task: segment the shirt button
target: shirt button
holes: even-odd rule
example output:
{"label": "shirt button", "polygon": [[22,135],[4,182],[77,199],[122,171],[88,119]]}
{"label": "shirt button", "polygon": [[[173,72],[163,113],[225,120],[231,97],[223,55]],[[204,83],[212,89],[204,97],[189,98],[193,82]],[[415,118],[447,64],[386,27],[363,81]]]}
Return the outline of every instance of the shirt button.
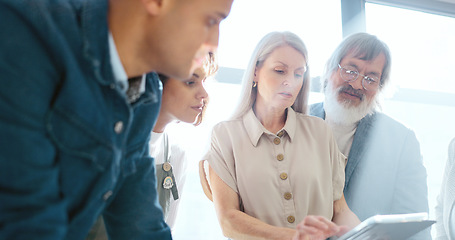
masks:
{"label": "shirt button", "polygon": [[290,200],[292,198],[292,194],[290,192],[286,192],[284,195],[284,197],[286,200]]}
{"label": "shirt button", "polygon": [[103,196],[103,200],[106,201],[108,200],[113,193],[111,190],[107,191]]}
{"label": "shirt button", "polygon": [[284,131],[283,130],[281,131],[276,135],[281,138],[284,134]]}
{"label": "shirt button", "polygon": [[282,143],[281,142],[280,138],[276,137],[274,140],[274,144],[278,145],[278,144]]}
{"label": "shirt button", "polygon": [[276,157],[278,161],[282,161],[284,159],[284,155],[282,154],[278,154],[277,157]]}
{"label": "shirt button", "polygon": [[287,173],[284,172],[280,174],[280,178],[283,180],[286,180],[288,177]]}
{"label": "shirt button", "polygon": [[116,85],[113,83],[109,85],[111,89],[115,89]]}
{"label": "shirt button", "polygon": [[287,221],[290,223],[294,223],[295,221],[295,217],[291,215],[287,217]]}
{"label": "shirt button", "polygon": [[114,130],[117,134],[120,134],[123,130],[123,122],[121,121],[119,121],[115,123]]}

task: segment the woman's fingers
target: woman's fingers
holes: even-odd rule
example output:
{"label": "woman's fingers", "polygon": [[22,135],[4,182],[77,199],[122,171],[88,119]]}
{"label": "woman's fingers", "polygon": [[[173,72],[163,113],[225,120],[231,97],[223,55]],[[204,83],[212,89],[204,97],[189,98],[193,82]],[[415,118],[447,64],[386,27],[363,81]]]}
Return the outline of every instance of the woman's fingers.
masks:
{"label": "woman's fingers", "polygon": [[351,230],[350,229],[348,226],[339,226],[340,230],[341,231],[337,231],[339,232],[335,234],[338,236],[341,236]]}
{"label": "woman's fingers", "polygon": [[310,226],[319,229],[323,231],[337,232],[339,231],[339,227],[336,224],[322,216],[316,216],[310,215],[306,217],[305,218],[297,227],[302,226]]}
{"label": "woman's fingers", "polygon": [[319,240],[319,239],[323,240],[331,236],[335,235],[339,235],[343,229],[338,226],[334,223],[327,219],[321,216],[313,216],[311,215],[306,217],[302,222],[298,224],[296,228],[297,232],[293,239],[294,240]]}
{"label": "woman's fingers", "polygon": [[304,233],[310,234],[314,235],[322,233],[321,232],[321,230],[317,228],[314,227],[304,226],[301,228]]}

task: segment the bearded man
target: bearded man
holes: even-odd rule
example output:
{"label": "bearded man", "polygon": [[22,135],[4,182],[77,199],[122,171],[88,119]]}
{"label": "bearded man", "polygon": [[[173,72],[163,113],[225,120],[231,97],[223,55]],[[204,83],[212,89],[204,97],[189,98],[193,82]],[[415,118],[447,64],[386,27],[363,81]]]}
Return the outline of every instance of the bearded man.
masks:
{"label": "bearded man", "polygon": [[[336,49],[328,61],[322,77],[325,102],[312,105],[309,114],[323,118],[332,129],[340,150],[348,158],[345,170],[345,181],[344,194],[348,205],[361,221],[377,214],[397,214],[423,212],[428,212],[427,175],[421,156],[419,143],[413,131],[397,121],[379,111],[380,93],[389,81],[391,60],[389,47],[375,36],[365,33],[358,33],[345,38]],[[431,239],[430,227],[418,234],[414,235],[412,239]]]}

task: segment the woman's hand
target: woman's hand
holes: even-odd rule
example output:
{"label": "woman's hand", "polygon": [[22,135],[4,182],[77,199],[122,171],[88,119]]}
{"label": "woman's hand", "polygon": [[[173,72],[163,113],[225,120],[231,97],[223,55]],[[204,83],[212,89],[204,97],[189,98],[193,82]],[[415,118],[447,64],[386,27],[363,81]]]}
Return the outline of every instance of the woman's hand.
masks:
{"label": "woman's hand", "polygon": [[327,219],[321,216],[314,216],[310,215],[305,217],[303,221],[297,225],[296,229],[297,231],[292,240],[324,240],[330,237],[335,235],[340,236],[345,233],[350,229],[344,226],[339,226]]}

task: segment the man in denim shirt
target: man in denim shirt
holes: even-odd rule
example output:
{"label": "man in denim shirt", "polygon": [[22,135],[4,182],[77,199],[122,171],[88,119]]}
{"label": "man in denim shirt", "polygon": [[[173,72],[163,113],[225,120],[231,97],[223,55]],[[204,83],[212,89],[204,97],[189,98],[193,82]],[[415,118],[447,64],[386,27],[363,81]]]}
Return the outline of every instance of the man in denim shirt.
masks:
{"label": "man in denim shirt", "polygon": [[161,95],[161,85],[154,70],[179,79],[187,79],[208,53],[218,45],[219,22],[229,14],[232,0],[27,0],[0,0],[0,232],[0,239],[84,239],[99,215],[103,216],[110,239],[171,239],[170,231],[165,223],[157,200],[154,162],[148,153],[148,140],[159,110]]}
{"label": "man in denim shirt", "polygon": [[[346,38],[336,49],[328,61],[322,78],[325,97],[324,102],[311,105],[310,114],[323,118],[331,128],[340,150],[348,159],[345,169],[345,183],[344,192],[347,204],[354,213],[362,220],[377,214],[394,214],[424,212],[428,212],[426,172],[421,156],[419,143],[413,131],[379,111],[380,93],[388,83],[389,79],[391,59],[388,47],[375,36],[365,33],[357,33]],[[430,227],[415,236],[412,239],[430,239]]]}

